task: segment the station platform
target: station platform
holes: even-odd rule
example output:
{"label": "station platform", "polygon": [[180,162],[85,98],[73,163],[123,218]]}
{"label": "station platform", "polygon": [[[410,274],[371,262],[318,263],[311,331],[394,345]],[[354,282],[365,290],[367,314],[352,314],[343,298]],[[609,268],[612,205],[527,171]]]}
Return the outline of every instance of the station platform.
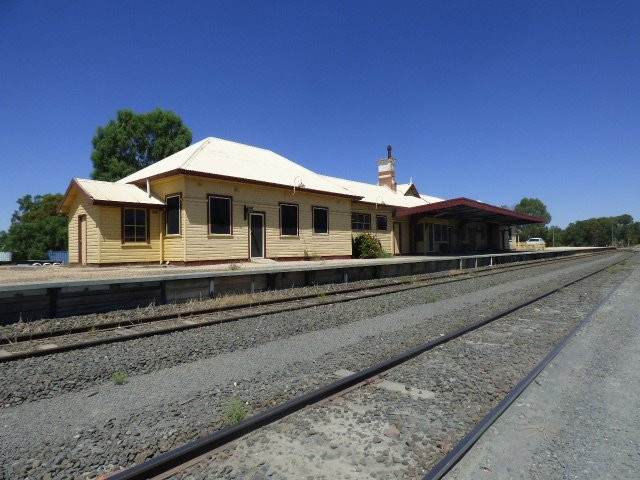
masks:
{"label": "station platform", "polygon": [[388,258],[281,262],[263,261],[201,267],[143,266],[117,267],[36,267],[26,266],[0,267],[0,325],[43,318],[52,318],[130,308],[145,307],[152,303],[157,305],[235,293],[253,293],[259,291],[402,276],[483,267],[507,263],[584,254],[608,250],[604,247],[569,247],[530,251],[524,251],[471,255],[431,256],[397,256]]}
{"label": "station platform", "polygon": [[636,268],[600,307],[550,364],[479,440],[445,478],[449,480],[528,479],[612,479],[637,478],[640,470],[640,368],[640,268]]}

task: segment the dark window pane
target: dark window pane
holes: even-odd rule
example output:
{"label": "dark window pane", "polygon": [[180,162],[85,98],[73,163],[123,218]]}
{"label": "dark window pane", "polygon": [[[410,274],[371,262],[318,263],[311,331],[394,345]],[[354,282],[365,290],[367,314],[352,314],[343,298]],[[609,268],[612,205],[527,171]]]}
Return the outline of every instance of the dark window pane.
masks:
{"label": "dark window pane", "polygon": [[383,216],[379,215],[376,217],[377,223],[377,230],[386,231],[387,229],[387,216]]}
{"label": "dark window pane", "polygon": [[124,212],[124,221],[125,225],[134,225],[135,223],[135,210],[131,209],[125,209]]}
{"label": "dark window pane", "polygon": [[166,234],[180,234],[180,196],[175,196],[173,197],[169,197],[166,202],[167,206],[166,217]]}
{"label": "dark window pane", "polygon": [[352,213],[352,230],[371,230],[371,215],[369,214]]}
{"label": "dark window pane", "polygon": [[298,236],[298,207],[294,205],[281,205],[281,234],[285,235]]}
{"label": "dark window pane", "polygon": [[328,233],[328,210],[323,208],[313,208],[313,221],[314,233]]}
{"label": "dark window pane", "polygon": [[231,200],[228,198],[210,197],[209,208],[209,217],[211,228],[211,234],[231,234]]}
{"label": "dark window pane", "polygon": [[424,224],[418,223],[420,224],[416,224],[414,238],[415,236],[415,241],[423,241],[424,239]]}
{"label": "dark window pane", "polygon": [[136,218],[135,224],[138,225],[146,225],[146,211],[144,210],[137,209],[135,210]]}
{"label": "dark window pane", "polygon": [[135,241],[135,227],[131,226],[125,226],[124,229],[124,238],[125,242]]}

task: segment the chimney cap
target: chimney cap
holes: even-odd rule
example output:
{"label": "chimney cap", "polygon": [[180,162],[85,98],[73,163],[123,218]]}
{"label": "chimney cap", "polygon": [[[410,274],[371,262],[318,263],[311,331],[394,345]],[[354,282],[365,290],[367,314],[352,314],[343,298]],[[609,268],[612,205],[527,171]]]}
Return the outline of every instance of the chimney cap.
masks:
{"label": "chimney cap", "polygon": [[387,147],[388,157],[386,158],[392,158],[391,154],[392,148],[391,144],[390,146],[389,144]]}

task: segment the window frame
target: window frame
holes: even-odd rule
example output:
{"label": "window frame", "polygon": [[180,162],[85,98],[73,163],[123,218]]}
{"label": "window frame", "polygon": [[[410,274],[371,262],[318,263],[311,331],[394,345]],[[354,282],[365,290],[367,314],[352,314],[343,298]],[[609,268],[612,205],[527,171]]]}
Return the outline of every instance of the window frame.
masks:
{"label": "window frame", "polygon": [[[380,231],[387,232],[388,230],[388,215],[376,214],[376,231]],[[382,229],[379,228],[378,220],[382,218],[384,218],[386,228]]]}
{"label": "window frame", "polygon": [[[131,207],[121,207],[121,245],[139,245],[144,243],[149,244],[150,242],[150,213],[149,208]],[[126,210],[131,210],[135,211],[139,210],[145,212],[145,220],[144,224],[145,230],[145,239],[140,241],[136,240],[130,241],[132,240],[127,241],[125,237],[125,226],[132,226],[136,229],[139,225],[136,222],[132,225],[125,225]],[[134,239],[138,237],[134,235]]]}
{"label": "window frame", "polygon": [[[233,235],[233,198],[232,196],[216,194],[207,194],[207,221],[208,225],[207,236],[228,236]],[[224,233],[216,233],[212,232],[211,211],[211,199],[218,199],[227,200],[229,203],[229,231]]]}
{"label": "window frame", "polygon": [[[182,193],[180,192],[169,194],[165,196],[165,236],[170,237],[177,237],[182,235]],[[169,225],[168,222],[168,214],[169,212],[168,203],[167,203],[170,198],[174,198],[178,197],[179,201],[178,210],[178,233],[169,233],[168,230]]]}
{"label": "window frame", "polygon": [[[371,228],[371,213],[365,213],[351,211],[351,230],[354,231],[372,231]],[[360,215],[368,217],[368,224],[369,228],[358,228],[354,228],[354,223],[357,224],[360,223],[364,225],[362,226],[366,225],[366,222],[360,221],[360,222],[356,220],[355,223],[354,220],[354,215],[355,215],[357,220],[358,215]]]}
{"label": "window frame", "polygon": [[[279,205],[279,224],[280,236],[282,237],[295,238],[299,238],[300,230],[300,219],[299,217],[300,213],[299,204],[280,202]],[[282,211],[283,213],[282,206],[292,207],[296,208],[296,235],[288,234],[284,234],[283,232]]]}
{"label": "window frame", "polygon": [[[329,235],[330,231],[329,222],[329,209],[328,207],[316,206],[312,206],[312,233],[315,235]],[[315,217],[315,210],[324,210],[326,213],[326,232],[316,232]]]}

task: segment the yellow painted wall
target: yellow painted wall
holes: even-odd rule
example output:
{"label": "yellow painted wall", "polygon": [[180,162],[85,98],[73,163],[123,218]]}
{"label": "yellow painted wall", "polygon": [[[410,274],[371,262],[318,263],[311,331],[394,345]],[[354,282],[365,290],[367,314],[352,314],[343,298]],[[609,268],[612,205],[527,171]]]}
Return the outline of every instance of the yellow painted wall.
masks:
{"label": "yellow painted wall", "polygon": [[[226,259],[247,259],[249,251],[248,220],[244,218],[244,206],[252,207],[254,212],[265,212],[266,248],[266,257],[271,258],[285,258],[290,257],[351,255],[351,233],[350,228],[351,200],[297,191],[294,196],[292,189],[275,188],[197,177],[186,177],[183,205],[185,216],[185,229],[187,237],[186,252],[187,261]],[[209,194],[232,197],[232,212],[233,231],[232,235],[208,235],[208,209],[207,198]],[[299,236],[295,237],[280,236],[279,203],[289,203],[298,204],[299,214]],[[320,206],[329,208],[329,235],[312,234],[312,206]]]}
{"label": "yellow painted wall", "polygon": [[184,208],[185,176],[174,176],[157,180],[151,182],[151,188],[153,193],[164,202],[167,195],[178,193],[182,194],[181,229],[180,235],[166,235],[166,226],[164,212],[161,215],[160,227],[158,234],[162,234],[164,247],[163,256],[164,261],[185,261],[185,244],[186,238],[184,234],[186,225],[186,218]]}
{"label": "yellow painted wall", "polygon": [[85,242],[83,258],[85,258],[85,263],[98,263],[99,253],[99,237],[98,232],[99,212],[96,206],[92,205],[87,197],[80,192],[76,192],[68,214],[68,240],[69,262],[73,264],[78,263],[78,216],[85,214],[86,218]]}
{"label": "yellow painted wall", "polygon": [[[360,233],[369,233],[375,236],[380,240],[383,250],[388,253],[393,253],[393,225],[392,210],[389,206],[379,205],[377,206],[365,203],[357,202],[352,202],[351,208],[354,213],[362,213],[371,215],[371,230],[367,230],[363,231],[359,230],[351,232],[352,236],[356,236]],[[383,215],[387,216],[387,231],[380,231],[376,230],[376,215]],[[351,229],[350,214],[349,217],[349,224],[346,228]]]}
{"label": "yellow painted wall", "polygon": [[160,262],[160,231],[162,220],[162,214],[160,210],[154,209],[149,209],[150,221],[150,243],[140,242],[123,244],[121,238],[121,214],[121,208],[113,206],[97,206],[100,217],[100,233],[99,237],[100,247],[99,263],[149,262]]}

